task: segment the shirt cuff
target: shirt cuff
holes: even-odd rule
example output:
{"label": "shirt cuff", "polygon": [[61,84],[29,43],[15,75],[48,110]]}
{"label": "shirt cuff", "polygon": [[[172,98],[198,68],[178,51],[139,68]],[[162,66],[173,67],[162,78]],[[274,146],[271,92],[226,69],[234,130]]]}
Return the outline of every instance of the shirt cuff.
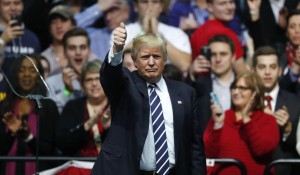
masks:
{"label": "shirt cuff", "polygon": [[108,63],[113,66],[116,66],[122,63],[123,50],[118,53],[113,54],[115,53],[113,53],[113,49],[110,49],[108,59]]}

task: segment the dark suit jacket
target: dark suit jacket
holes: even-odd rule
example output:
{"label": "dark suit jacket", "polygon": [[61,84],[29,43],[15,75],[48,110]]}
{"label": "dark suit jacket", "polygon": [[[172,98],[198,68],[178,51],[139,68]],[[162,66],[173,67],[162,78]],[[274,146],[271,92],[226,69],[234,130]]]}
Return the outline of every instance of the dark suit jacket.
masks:
{"label": "dark suit jacket", "polygon": [[[280,127],[280,142],[278,147],[276,151],[275,152],[274,157],[273,159],[296,158],[300,158],[296,150],[296,135],[297,127],[300,115],[300,100],[295,95],[288,92],[282,89],[281,88],[278,94],[275,109],[275,111],[285,106],[288,108],[290,119],[292,123],[292,131],[290,135],[288,137],[286,141],[282,141],[283,135],[283,128]],[[298,174],[300,173],[297,169],[297,172],[294,166],[293,168],[289,165],[283,165],[281,166],[276,166],[275,173],[279,175]]]}
{"label": "dark suit jacket", "polygon": [[[122,68],[121,64],[117,66],[108,65],[107,58],[101,68],[100,75],[103,88],[110,101],[112,120],[110,131],[108,132],[100,153],[92,171],[92,175],[139,175],[139,168],[141,156],[148,131],[149,123],[149,116],[150,108],[146,82],[141,77],[137,71],[130,73],[127,68]],[[206,175],[206,166],[203,141],[200,133],[197,108],[194,90],[186,84],[166,79],[165,79],[169,92],[173,110],[174,128],[174,136],[176,168],[175,175]]]}
{"label": "dark suit jacket", "polygon": [[212,115],[211,110],[211,102],[210,92],[214,91],[213,90],[212,80],[210,75],[206,76],[198,76],[195,82],[192,82],[188,75],[186,79],[186,83],[192,86],[196,91],[197,100],[199,105],[199,112],[201,115],[199,116],[200,118],[201,134],[203,134],[205,130]]}
{"label": "dark suit jacket", "polygon": [[[276,23],[275,19],[269,0],[262,0],[260,10],[260,18],[259,20],[255,22],[251,22],[249,16],[249,20],[246,23],[249,30],[249,32],[252,37],[254,41],[255,48],[258,48],[259,46],[268,45],[272,45],[276,47],[279,47],[284,46],[286,41],[287,41],[285,33],[285,29],[283,29]],[[290,11],[296,8],[296,7],[299,2],[299,0],[285,0],[285,2],[284,7],[285,7]]]}

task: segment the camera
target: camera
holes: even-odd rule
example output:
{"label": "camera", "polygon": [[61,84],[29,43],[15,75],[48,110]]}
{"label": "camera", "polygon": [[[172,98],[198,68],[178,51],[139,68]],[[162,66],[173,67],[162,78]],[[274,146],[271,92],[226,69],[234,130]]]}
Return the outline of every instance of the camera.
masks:
{"label": "camera", "polygon": [[203,46],[200,51],[200,55],[204,55],[202,56],[206,57],[206,59],[210,61],[211,57],[211,49],[207,46]]}
{"label": "camera", "polygon": [[21,15],[18,15],[14,14],[11,16],[11,20],[15,20],[17,22],[13,24],[12,23],[12,27],[17,26],[21,26],[22,24],[22,20]]}

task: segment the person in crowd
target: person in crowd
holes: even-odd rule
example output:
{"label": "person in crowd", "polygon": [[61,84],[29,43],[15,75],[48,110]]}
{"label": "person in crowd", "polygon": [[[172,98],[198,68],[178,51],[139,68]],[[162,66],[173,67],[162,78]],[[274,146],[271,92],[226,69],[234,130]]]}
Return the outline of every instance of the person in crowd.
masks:
{"label": "person in crowd", "polygon": [[9,69],[9,68],[18,56],[22,55],[38,53],[40,52],[40,43],[38,37],[32,32],[28,29],[26,27],[22,21],[23,4],[23,0],[0,0],[0,13],[1,17],[0,22],[0,47],[4,47],[5,55],[5,60],[2,68],[7,74]]}
{"label": "person in crowd", "polygon": [[[36,156],[37,134],[39,134],[38,143],[38,154],[41,156],[53,156],[55,152],[54,140],[55,142],[55,129],[57,120],[59,116],[58,110],[54,102],[48,99],[40,99],[41,108],[38,108],[38,104],[34,101],[29,99],[29,95],[40,95],[46,97],[47,91],[45,84],[40,78],[38,71],[43,75],[43,70],[40,62],[38,58],[34,56],[28,56],[31,58],[32,62],[25,56],[20,56],[14,63],[12,67],[10,76],[8,78],[11,86],[7,91],[7,97],[1,104],[0,112],[1,116],[0,129],[0,152],[1,156]],[[0,174],[13,175],[17,174],[30,175],[36,173],[36,163],[34,162],[24,161],[26,162],[6,162],[2,168]],[[51,168],[49,164],[43,163],[39,163],[39,170]],[[37,125],[39,125],[39,130],[37,129]],[[36,68],[32,65],[35,64]]]}
{"label": "person in crowd", "polygon": [[206,0],[180,0],[175,2],[170,11],[168,15],[169,19],[168,21],[171,26],[179,27],[180,28],[186,32],[193,32],[196,28],[204,23],[208,20],[209,16],[209,12],[207,8],[207,5]]}
{"label": "person in crowd", "polygon": [[[233,69],[233,64],[235,60],[235,49],[233,41],[225,35],[216,35],[210,39],[208,43],[208,47],[211,53],[211,56],[207,55],[201,55],[194,60],[190,69],[189,74],[186,79],[187,83],[195,88],[199,102],[201,125],[202,130],[200,131],[203,133],[206,127],[211,116],[210,104],[210,92],[215,92],[219,100],[223,110],[229,109],[231,105],[230,101],[231,97],[230,85],[235,80],[235,75]],[[203,76],[203,74],[208,74],[207,76]]]}
{"label": "person in crowd", "polygon": [[[264,86],[259,76],[254,73],[246,72],[247,73],[240,74],[231,85],[231,94],[232,108],[224,112],[217,103],[212,103],[211,108],[212,112],[212,116],[206,129],[204,135],[205,151],[207,158],[233,158],[239,160],[245,165],[248,175],[263,175],[265,167],[271,161],[272,155],[276,148],[279,142],[279,131],[275,119],[272,115],[263,112],[264,110]],[[239,168],[232,166],[220,165],[216,165],[210,170],[212,174],[228,175],[239,174]]]}
{"label": "person in crowd", "polygon": [[286,33],[285,29],[287,24],[286,17],[291,10],[296,9],[300,1],[298,0],[288,1],[290,0],[278,0],[280,1],[272,0],[247,0],[248,10],[247,8],[248,13],[248,17],[246,17],[246,24],[249,30],[249,33],[253,40],[255,48],[266,45],[270,45],[279,49],[283,48],[286,42]]}
{"label": "person in crowd", "polygon": [[[99,0],[98,3],[92,6],[85,11],[79,16],[79,14],[75,16],[78,22],[79,22],[78,26],[86,28],[89,33],[91,40],[91,48],[92,52],[98,56],[101,61],[103,61],[107,52],[110,48],[112,44],[112,40],[111,38],[113,30],[123,21],[128,21],[130,13],[130,8],[127,0],[113,0],[109,1]],[[102,17],[103,17],[105,22],[105,27],[99,28],[91,27],[90,22]]]}
{"label": "person in crowd", "polygon": [[[279,78],[281,77],[282,71],[279,62],[279,58],[275,49],[269,46],[262,46],[257,49],[254,55],[253,60],[253,66],[254,70],[259,76],[262,80],[263,84],[265,88],[265,101],[266,107],[264,111],[274,116],[278,125],[280,133],[280,141],[275,153],[273,157],[274,160],[279,159],[287,159],[300,158],[295,149],[296,145],[296,135],[297,125],[299,120],[300,114],[300,100],[297,96],[282,89],[279,85]],[[275,165],[275,174],[282,175],[299,174],[300,171],[295,168],[298,166],[284,165]]]}
{"label": "person in crowd", "polygon": [[286,45],[285,51],[280,55],[280,63],[283,70],[283,74],[280,80],[280,86],[284,89],[299,96],[300,96],[300,83],[299,85],[300,79],[299,80],[300,70],[300,38],[299,40],[300,32],[300,10],[292,10],[287,17],[287,29],[286,29],[288,41]]}
{"label": "person in crowd", "polygon": [[61,67],[65,67],[68,63],[67,59],[65,58],[62,40],[65,33],[76,26],[76,22],[74,18],[73,19],[73,14],[71,10],[68,6],[60,5],[58,5],[51,9],[48,16],[49,22],[49,30],[52,37],[52,42],[49,47],[42,52],[42,55],[47,58],[47,59],[50,64],[50,75],[52,75],[61,72]]}
{"label": "person in crowd", "polygon": [[[4,75],[5,73],[1,71],[0,72],[0,102],[1,102],[5,99],[7,94],[6,95],[7,85],[7,81],[5,79]],[[3,64],[5,59],[4,54],[4,49],[2,48],[0,48],[0,68],[1,68]]]}
{"label": "person in crowd", "polygon": [[183,75],[179,68],[178,69],[175,65],[171,64],[166,64],[164,67],[163,76],[169,79],[179,81],[183,81]]}
{"label": "person in crowd", "polygon": [[239,73],[244,72],[247,68],[244,59],[244,51],[241,45],[237,36],[234,31],[227,27],[225,24],[233,19],[235,11],[236,6],[234,0],[207,0],[207,7],[210,14],[210,19],[202,25],[197,28],[190,38],[191,42],[192,51],[193,59],[196,59],[200,54],[200,49],[205,46],[206,46],[210,38],[216,35],[221,35],[221,34],[225,35],[230,38],[231,38],[234,43],[235,47],[235,57],[236,59],[234,63],[234,72]]}
{"label": "person in crowd", "polygon": [[138,21],[127,25],[126,28],[128,30],[128,34],[126,42],[127,47],[132,48],[132,42],[135,37],[145,33],[155,33],[159,34],[165,38],[168,43],[167,46],[168,55],[168,59],[167,63],[173,64],[179,68],[183,73],[187,72],[191,63],[191,48],[188,36],[184,33],[181,29],[161,23],[158,19],[159,15],[163,12],[163,0],[150,0],[146,1],[142,0],[135,0],[135,10],[138,14]]}
{"label": "person in crowd", "polygon": [[204,148],[199,126],[197,106],[194,90],[184,83],[163,78],[162,74],[167,58],[167,49],[166,42],[163,38],[156,34],[150,33],[142,35],[133,40],[132,55],[137,71],[130,72],[128,69],[122,69],[122,56],[127,34],[124,22],[114,31],[114,44],[101,68],[100,75],[100,80],[104,90],[110,102],[112,118],[111,127],[107,135],[99,155],[95,163],[91,174],[96,175],[120,174],[129,175],[152,174],[202,175],[206,175],[206,164],[204,152]]}
{"label": "person in crowd", "polygon": [[43,56],[42,55],[38,55],[39,58],[43,68],[43,72],[44,71],[42,76],[43,76],[44,79],[48,78],[48,77],[50,73],[50,68],[51,70],[50,64],[47,59]]}
{"label": "person in crowd", "polygon": [[62,115],[58,122],[58,125],[56,131],[56,141],[58,148],[62,151],[64,156],[83,156],[96,157],[100,150],[101,144],[104,140],[105,132],[108,130],[110,121],[109,106],[108,100],[104,93],[104,92],[100,83],[100,77],[99,72],[101,65],[100,60],[95,60],[86,63],[82,68],[80,80],[81,85],[85,96],[77,99],[71,100],[66,104],[63,110]]}
{"label": "person in crowd", "polygon": [[[177,0],[172,7],[168,14],[168,24],[172,25],[173,26],[178,27],[185,31],[189,36],[194,32],[196,28],[203,24],[208,20],[209,20],[209,13],[206,0]],[[233,19],[227,22],[226,25],[227,26],[235,32],[238,36],[240,41],[243,46],[246,45],[246,39],[245,37],[246,29],[241,18],[238,14],[237,12],[236,12]],[[237,3],[237,1],[234,2]]]}
{"label": "person in crowd", "polygon": [[123,66],[128,68],[129,70],[129,71],[133,72],[132,71],[136,70],[136,68],[132,59],[131,54],[131,49],[127,48],[129,49],[125,49],[123,52],[123,64],[122,64]]}
{"label": "person in crowd", "polygon": [[67,101],[80,97],[82,93],[79,81],[79,78],[81,73],[81,69],[87,60],[88,61],[91,53],[90,48],[90,40],[88,34],[84,29],[79,28],[75,28],[70,30],[64,35],[63,40],[64,54],[68,61],[68,65],[62,69],[62,73],[56,74],[51,76],[46,79],[46,81],[50,89],[50,96],[56,103],[58,107],[60,114]]}

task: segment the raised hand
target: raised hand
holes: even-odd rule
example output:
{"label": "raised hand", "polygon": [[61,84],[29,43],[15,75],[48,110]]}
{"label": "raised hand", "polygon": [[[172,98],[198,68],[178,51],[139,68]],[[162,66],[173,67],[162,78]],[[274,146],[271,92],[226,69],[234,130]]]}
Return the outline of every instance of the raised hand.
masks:
{"label": "raised hand", "polygon": [[2,120],[6,125],[9,130],[14,134],[16,134],[22,126],[22,122],[21,118],[20,118],[16,116],[11,112],[6,112],[8,113],[5,113]]}
{"label": "raised hand", "polygon": [[203,55],[199,55],[193,62],[189,70],[191,80],[194,81],[195,81],[195,75],[200,75],[198,74],[209,72],[211,68],[211,64],[210,61],[207,60]]}
{"label": "raised hand", "polygon": [[63,80],[66,88],[71,92],[73,92],[76,88],[77,87],[73,87],[72,82],[72,80],[76,80],[78,77],[78,75],[73,68],[69,67],[64,67],[62,70]]}
{"label": "raised hand", "polygon": [[252,96],[251,97],[242,111],[242,118],[244,123],[246,123],[250,121],[251,120],[250,117],[252,110],[251,112],[253,104],[255,97],[257,93],[258,92],[253,92]]}
{"label": "raised hand", "polygon": [[17,21],[15,20],[10,20],[9,23],[10,24],[6,26],[1,36],[3,40],[4,40],[6,44],[7,43],[13,40],[17,37],[24,34],[24,27],[20,25],[15,25],[15,26],[13,25],[17,23]]}
{"label": "raised hand", "polygon": [[114,30],[113,37],[113,44],[114,42],[113,49],[113,54],[118,53],[123,50],[127,36],[127,32],[125,28],[125,25],[122,21],[119,26],[120,27],[118,27]]}
{"label": "raised hand", "polygon": [[288,110],[284,105],[283,107],[277,110],[277,112],[276,110],[274,114],[277,124],[281,126],[285,126],[289,120],[289,115]]}
{"label": "raised hand", "polygon": [[225,119],[224,111],[223,113],[222,110],[220,106],[212,103],[211,107],[212,115],[212,119],[213,119],[215,123],[223,124]]}

